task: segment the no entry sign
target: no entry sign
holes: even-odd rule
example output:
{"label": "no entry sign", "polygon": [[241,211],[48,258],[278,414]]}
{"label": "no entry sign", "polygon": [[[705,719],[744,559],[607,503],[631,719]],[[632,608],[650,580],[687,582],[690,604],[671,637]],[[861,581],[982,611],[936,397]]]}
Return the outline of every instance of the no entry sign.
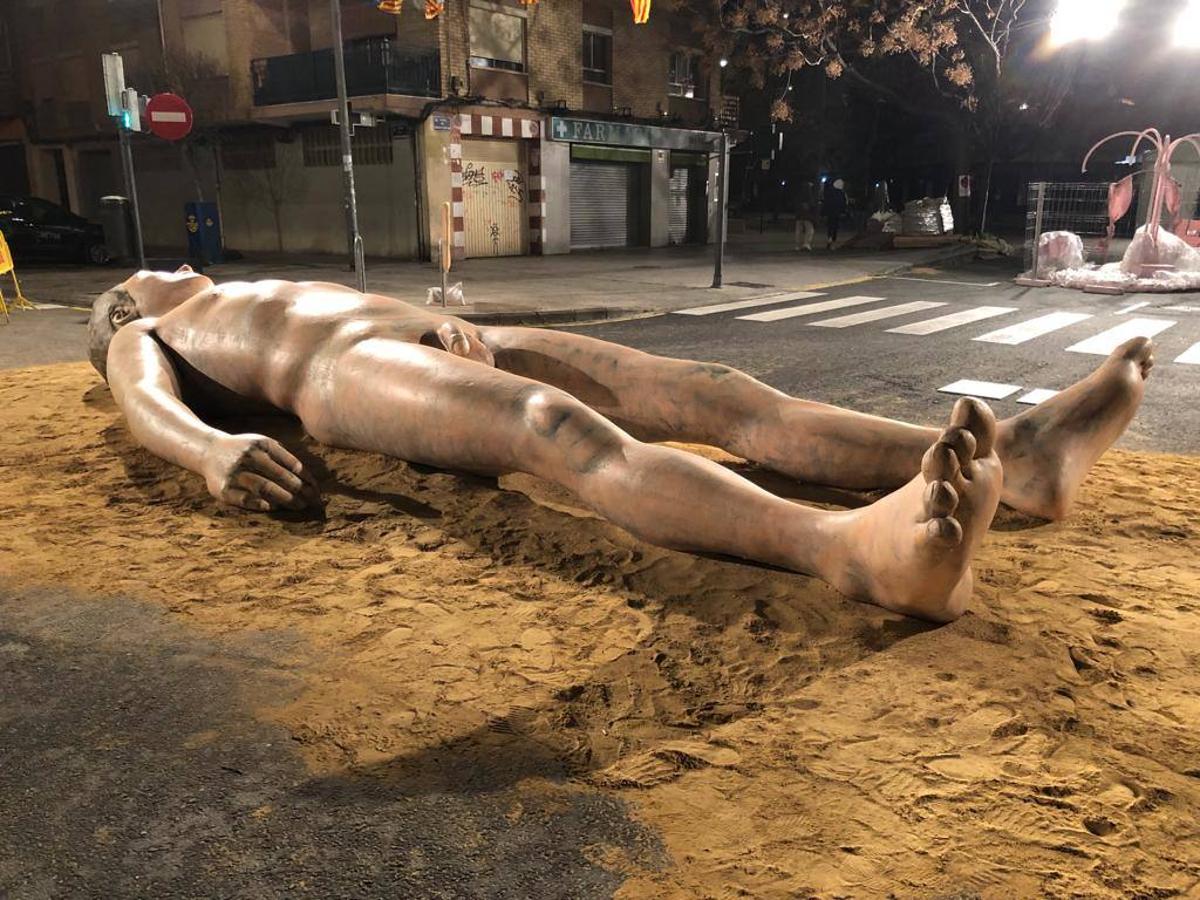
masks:
{"label": "no entry sign", "polygon": [[149,130],[157,136],[170,141],[180,140],[192,131],[193,115],[191,108],[184,99],[172,93],[159,93],[149,99],[146,108]]}

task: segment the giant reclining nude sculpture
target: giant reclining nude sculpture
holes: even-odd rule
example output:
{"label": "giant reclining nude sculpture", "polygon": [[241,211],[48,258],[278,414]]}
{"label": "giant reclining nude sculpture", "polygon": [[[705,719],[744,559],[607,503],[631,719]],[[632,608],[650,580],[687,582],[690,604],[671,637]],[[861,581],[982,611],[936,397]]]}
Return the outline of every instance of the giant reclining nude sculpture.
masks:
{"label": "giant reclining nude sculpture", "polygon": [[[938,622],[960,616],[973,589],[970,564],[1000,502],[1048,520],[1064,516],[1089,468],[1127,426],[1140,402],[1152,360],[1150,341],[1138,338],[1122,346],[1092,375],[1043,404],[999,424],[983,402],[962,398],[944,430],[924,428],[790,397],[726,366],[662,358],[588,337],[540,329],[477,326],[389,298],[329,284],[270,281],[218,285],[185,267],[174,273],[139,272],[96,300],[89,327],[91,359],[108,382],[136,440],[149,451],[204,477],[209,491],[222,502],[251,510],[299,509],[320,502],[315,485],[294,455],[268,436],[219,432],[192,412],[201,406],[228,414],[272,409],[294,414],[317,441],[442,467],[488,474],[522,471],[556,482],[636,537],[667,548],[740,557],[819,576],[847,595]],[[713,462],[652,440],[711,444],[798,479],[851,489],[899,488],[871,505],[847,511],[818,510],[781,499]]]}

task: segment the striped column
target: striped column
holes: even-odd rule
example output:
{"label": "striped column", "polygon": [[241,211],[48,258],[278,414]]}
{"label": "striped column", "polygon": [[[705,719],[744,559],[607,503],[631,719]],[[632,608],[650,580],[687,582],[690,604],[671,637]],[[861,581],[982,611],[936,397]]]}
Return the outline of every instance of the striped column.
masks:
{"label": "striped column", "polygon": [[450,160],[452,235],[452,258],[459,261],[465,257],[465,217],[463,191],[462,162],[462,132],[459,122],[462,117],[456,116],[451,119],[449,150]]}

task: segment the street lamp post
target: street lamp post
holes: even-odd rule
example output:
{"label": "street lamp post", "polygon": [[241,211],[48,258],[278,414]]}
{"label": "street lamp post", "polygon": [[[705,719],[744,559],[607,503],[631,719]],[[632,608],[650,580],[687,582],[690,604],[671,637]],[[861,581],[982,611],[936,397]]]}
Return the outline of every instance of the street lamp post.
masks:
{"label": "street lamp post", "polygon": [[366,291],[365,263],[362,238],[358,226],[352,152],[350,113],[347,93],[340,0],[330,0],[340,136],[344,193],[344,202],[349,250],[352,262],[352,267],[356,274],[356,286],[361,293]]}
{"label": "street lamp post", "polygon": [[723,270],[723,256],[726,238],[726,229],[728,186],[727,172],[729,160],[728,133],[723,128],[716,141],[718,156],[717,189],[717,229],[712,288],[722,288]]}

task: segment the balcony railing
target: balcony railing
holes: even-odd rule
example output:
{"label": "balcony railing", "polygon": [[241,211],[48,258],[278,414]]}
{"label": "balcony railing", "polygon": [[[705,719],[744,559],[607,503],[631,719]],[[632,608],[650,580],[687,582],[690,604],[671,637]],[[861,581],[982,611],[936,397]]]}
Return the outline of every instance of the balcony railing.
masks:
{"label": "balcony railing", "polygon": [[[435,50],[418,51],[399,48],[388,38],[369,38],[345,43],[345,62],[348,96],[384,94],[435,97],[441,93],[439,52]],[[251,62],[255,106],[333,99],[336,95],[333,49],[327,48],[310,52],[256,59]]]}

